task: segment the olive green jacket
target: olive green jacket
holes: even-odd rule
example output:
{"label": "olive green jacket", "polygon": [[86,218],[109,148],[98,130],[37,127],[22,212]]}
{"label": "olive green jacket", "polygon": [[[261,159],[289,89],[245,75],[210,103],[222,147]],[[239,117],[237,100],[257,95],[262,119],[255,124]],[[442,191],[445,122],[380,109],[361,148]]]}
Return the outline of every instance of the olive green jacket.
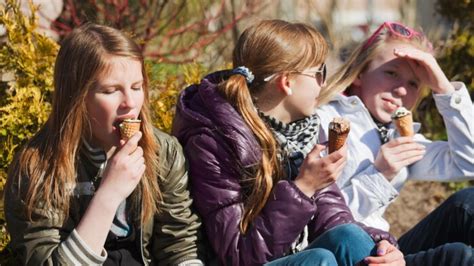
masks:
{"label": "olive green jacket", "polygon": [[[97,175],[97,169],[92,168],[79,156],[77,181],[71,201],[69,216],[65,217],[55,210],[49,210],[39,207],[35,209],[32,215],[33,221],[29,221],[25,216],[25,205],[19,194],[19,182],[9,182],[5,190],[5,211],[7,222],[7,228],[11,235],[11,246],[16,256],[24,265],[65,265],[76,264],[78,261],[70,258],[84,256],[88,257],[87,263],[101,264],[105,259],[106,254],[97,255],[90,251],[86,245],[77,239],[77,235],[74,230],[84,213],[94,193],[94,188],[91,181],[93,177]],[[137,229],[140,236],[142,257],[144,264],[173,265],[186,265],[188,261],[195,263],[198,258],[198,230],[200,226],[200,221],[197,215],[192,212],[191,207],[192,201],[189,194],[187,171],[182,150],[176,139],[156,129],[155,135],[160,145],[159,158],[161,168],[160,172],[159,183],[163,198],[160,210],[151,221],[141,225],[141,230]],[[22,177],[21,185],[26,187],[27,178]],[[81,254],[70,254],[75,252],[80,249]],[[80,264],[84,264],[84,260],[79,260]],[[19,179],[10,177],[11,181]],[[67,248],[75,244],[75,248]]]}

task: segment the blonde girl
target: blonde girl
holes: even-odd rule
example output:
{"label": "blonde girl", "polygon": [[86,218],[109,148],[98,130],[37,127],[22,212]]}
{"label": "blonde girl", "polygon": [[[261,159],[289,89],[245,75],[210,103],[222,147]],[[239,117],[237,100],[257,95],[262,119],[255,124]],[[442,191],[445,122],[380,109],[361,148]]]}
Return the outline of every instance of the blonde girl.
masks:
{"label": "blonde girl", "polygon": [[[471,120],[474,115],[474,106],[465,85],[460,82],[450,82],[439,66],[433,55],[432,45],[423,34],[397,22],[385,22],[365,41],[353,52],[349,59],[331,79],[321,101],[330,102],[319,109],[323,129],[322,142],[327,138],[327,125],[334,116],[343,116],[351,121],[351,130],[348,140],[348,162],[337,181],[355,218],[364,224],[384,230],[389,230],[389,224],[383,217],[385,210],[397,197],[405,182],[411,180],[457,181],[474,179],[474,125]],[[474,199],[474,189],[468,189],[457,193],[412,229],[400,238],[399,243],[408,265],[472,265],[474,261],[472,248],[466,246],[474,244],[474,231],[472,203]],[[402,106],[412,110],[424,85],[431,90],[438,110],[442,116],[447,129],[448,141],[430,141],[420,134],[410,137],[400,137],[393,124],[391,117],[397,108]],[[420,127],[416,122],[415,131]],[[460,243],[443,245],[456,242]]]}

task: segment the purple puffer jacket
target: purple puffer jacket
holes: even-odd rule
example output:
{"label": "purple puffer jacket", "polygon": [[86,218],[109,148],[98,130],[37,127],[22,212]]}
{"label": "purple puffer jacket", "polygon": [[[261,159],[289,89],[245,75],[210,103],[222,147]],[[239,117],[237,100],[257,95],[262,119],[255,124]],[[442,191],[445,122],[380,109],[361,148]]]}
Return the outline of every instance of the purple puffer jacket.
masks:
{"label": "purple puffer jacket", "polygon": [[[261,212],[252,223],[245,235],[240,233],[239,226],[243,210],[241,187],[239,180],[244,169],[252,169],[262,157],[258,142],[239,114],[216,90],[217,84],[224,79],[227,72],[216,72],[203,79],[201,84],[188,87],[180,96],[173,127],[173,133],[183,145],[190,167],[189,172],[192,194],[196,208],[202,217],[206,232],[213,249],[217,253],[220,263],[227,265],[259,265],[285,255],[306,225],[308,225],[310,242],[329,229],[337,225],[354,222],[353,217],[345,203],[342,195],[335,184],[317,192],[313,199],[309,198],[298,189],[292,181],[282,180],[275,184],[272,193]],[[396,240],[386,232],[362,226],[376,242],[385,239],[396,245]]]}

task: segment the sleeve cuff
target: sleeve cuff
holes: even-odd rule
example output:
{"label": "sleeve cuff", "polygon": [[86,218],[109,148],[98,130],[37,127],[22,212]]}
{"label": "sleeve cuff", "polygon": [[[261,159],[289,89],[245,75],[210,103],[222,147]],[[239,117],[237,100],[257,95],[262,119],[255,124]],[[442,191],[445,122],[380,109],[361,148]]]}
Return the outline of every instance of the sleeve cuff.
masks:
{"label": "sleeve cuff", "polygon": [[61,247],[63,251],[67,258],[71,260],[74,265],[84,264],[82,265],[100,265],[104,263],[107,257],[107,252],[103,247],[101,254],[97,255],[81,238],[75,229],[74,229],[69,236],[65,241],[61,243]]}
{"label": "sleeve cuff", "polygon": [[468,107],[472,105],[469,94],[466,87],[464,83],[460,82],[452,82],[455,89],[454,93],[446,94],[432,94],[435,101],[437,108],[440,112],[445,112],[451,110],[455,110],[460,111],[464,108]]}
{"label": "sleeve cuff", "polygon": [[190,259],[192,260],[187,260],[179,263],[177,266],[197,266],[204,265],[204,264],[201,260],[197,259]]}

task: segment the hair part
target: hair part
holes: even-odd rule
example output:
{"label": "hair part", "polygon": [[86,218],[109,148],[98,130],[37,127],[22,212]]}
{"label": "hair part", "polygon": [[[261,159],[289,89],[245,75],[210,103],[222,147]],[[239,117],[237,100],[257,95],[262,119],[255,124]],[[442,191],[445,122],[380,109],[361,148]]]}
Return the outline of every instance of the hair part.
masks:
{"label": "hair part", "polygon": [[[106,59],[112,56],[121,56],[137,60],[142,64],[142,71],[144,82],[143,86],[145,98],[139,117],[143,122],[141,128],[143,135],[138,145],[143,148],[146,168],[145,172],[138,185],[130,197],[132,210],[136,218],[150,219],[158,209],[158,202],[162,198],[158,184],[158,145],[155,139],[151,122],[148,93],[148,82],[143,59],[139,46],[131,39],[117,29],[97,24],[87,23],[73,30],[62,42],[56,60],[54,74],[54,83],[55,89],[53,94],[52,111],[46,123],[32,139],[26,144],[13,164],[9,175],[9,182],[15,182],[11,179],[18,180],[19,189],[25,200],[27,217],[31,220],[33,210],[39,206],[46,209],[58,209],[66,218],[69,212],[70,199],[76,183],[79,152],[82,137],[88,138],[92,134],[86,107],[84,103],[89,90],[93,88],[100,74],[107,70],[109,66]],[[20,186],[24,182],[27,177],[26,190]]]}
{"label": "hair part", "polygon": [[280,20],[264,20],[246,29],[239,38],[233,53],[233,67],[245,66],[252,72],[255,78],[251,84],[247,85],[245,78],[241,75],[233,75],[218,86],[219,92],[235,107],[254,134],[262,150],[262,158],[253,173],[246,174],[240,179],[243,190],[248,191],[244,196],[244,205],[243,216],[240,222],[240,229],[244,234],[248,229],[249,225],[261,211],[265,205],[275,184],[282,177],[281,165],[278,157],[279,151],[279,145],[270,129],[259,116],[253,102],[254,96],[265,87],[265,78],[273,74],[304,70],[322,64],[328,52],[328,46],[322,35],[313,27],[299,23],[291,23]]}

